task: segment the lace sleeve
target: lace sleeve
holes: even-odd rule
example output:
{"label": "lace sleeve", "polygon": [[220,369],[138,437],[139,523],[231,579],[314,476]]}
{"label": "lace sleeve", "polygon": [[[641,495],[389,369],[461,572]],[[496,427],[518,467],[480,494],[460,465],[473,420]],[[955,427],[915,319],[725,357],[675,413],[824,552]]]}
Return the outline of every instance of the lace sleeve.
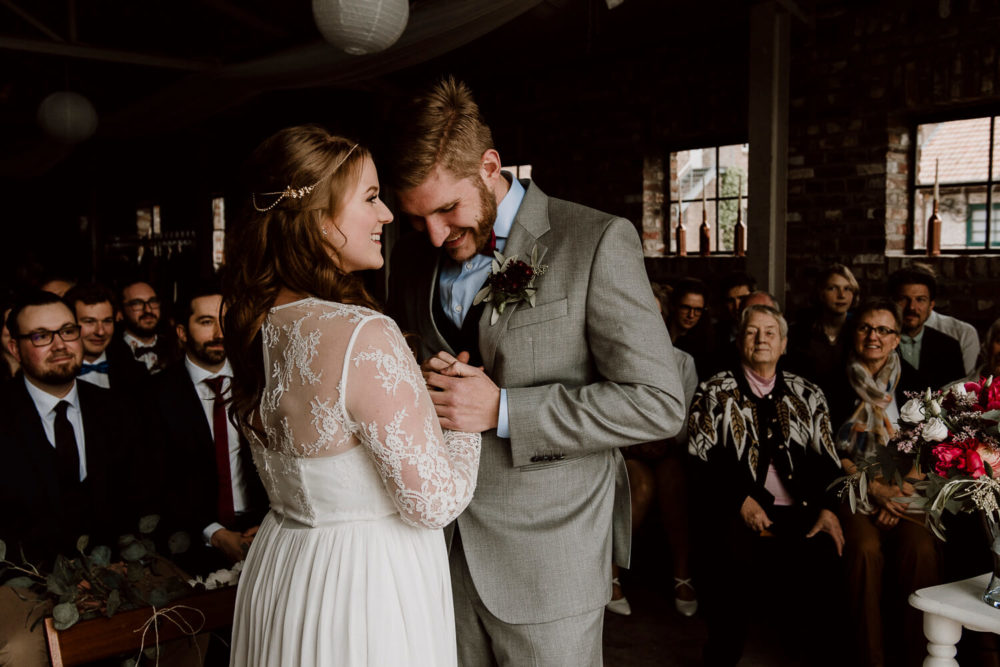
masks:
{"label": "lace sleeve", "polygon": [[356,426],[358,437],[371,453],[381,476],[403,520],[412,525],[433,528],[442,527],[456,518],[468,504],[475,488],[481,444],[481,434],[442,431],[416,361],[395,324],[387,318],[377,317],[362,323],[354,344],[348,351],[344,385],[347,413]]}

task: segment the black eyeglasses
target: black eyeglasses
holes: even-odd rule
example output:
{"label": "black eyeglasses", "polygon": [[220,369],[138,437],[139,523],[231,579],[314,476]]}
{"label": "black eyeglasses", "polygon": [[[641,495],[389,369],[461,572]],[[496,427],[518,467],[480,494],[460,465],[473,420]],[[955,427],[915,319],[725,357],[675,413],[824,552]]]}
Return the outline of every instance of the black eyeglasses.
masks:
{"label": "black eyeglasses", "polygon": [[158,309],[160,305],[160,299],[156,297],[145,300],[139,299],[134,299],[124,302],[125,307],[133,311],[143,311],[147,306],[152,310]]}
{"label": "black eyeglasses", "polygon": [[682,304],[677,306],[678,310],[684,311],[699,315],[703,313],[707,310],[705,307],[696,307]]}
{"label": "black eyeglasses", "polygon": [[57,331],[45,330],[38,330],[27,334],[16,336],[20,339],[27,339],[36,347],[41,347],[51,344],[57,333],[62,341],[74,341],[79,339],[81,334],[81,327],[77,325],[68,325]]}
{"label": "black eyeglasses", "polygon": [[880,337],[884,337],[893,334],[898,334],[899,332],[893,329],[883,326],[877,326],[873,327],[865,323],[857,325],[857,332],[865,336],[869,335],[873,331]]}

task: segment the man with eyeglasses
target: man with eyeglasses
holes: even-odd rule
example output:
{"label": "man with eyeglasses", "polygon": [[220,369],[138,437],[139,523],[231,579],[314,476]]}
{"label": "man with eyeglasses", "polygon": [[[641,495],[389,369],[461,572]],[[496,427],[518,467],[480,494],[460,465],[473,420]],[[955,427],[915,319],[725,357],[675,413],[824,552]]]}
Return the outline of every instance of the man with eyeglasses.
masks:
{"label": "man with eyeglasses", "polygon": [[161,318],[161,302],[154,288],[146,282],[136,280],[125,284],[121,290],[121,304],[120,320],[123,326],[122,335],[116,338],[113,344],[120,352],[123,347],[135,359],[143,363],[149,375],[156,374],[179,357],[179,349],[159,329]]}
{"label": "man with eyeglasses", "polygon": [[115,331],[114,297],[109,289],[97,283],[75,286],[66,293],[64,300],[75,312],[76,319],[81,328],[81,338],[83,349],[83,363],[77,379],[114,391],[118,394],[130,394],[148,375],[144,364],[136,360],[124,346],[116,348],[110,347]]}
{"label": "man with eyeglasses", "polygon": [[902,371],[901,380],[897,389],[897,397],[901,404],[906,401],[905,392],[940,388],[964,377],[965,369],[960,343],[955,338],[925,325],[934,308],[936,292],[936,281],[932,275],[924,271],[907,268],[894,272],[889,278],[890,293],[902,311],[902,322],[900,342],[897,352],[901,357]]}
{"label": "man with eyeglasses", "polygon": [[[83,359],[82,332],[71,309],[55,294],[39,291],[23,296],[8,315],[9,351],[19,360],[23,376],[5,384],[0,392],[0,403],[4,408],[4,419],[0,420],[0,537],[7,546],[8,559],[19,560],[23,549],[24,559],[45,571],[58,553],[73,555],[79,535],[90,535],[90,545],[113,544],[110,540],[134,525],[127,513],[142,506],[133,490],[141,488],[131,452],[125,448],[123,434],[139,432],[108,391],[75,380]],[[8,588],[0,587],[0,664],[32,665],[45,663],[44,632],[30,632],[25,622],[28,613],[21,598]]]}

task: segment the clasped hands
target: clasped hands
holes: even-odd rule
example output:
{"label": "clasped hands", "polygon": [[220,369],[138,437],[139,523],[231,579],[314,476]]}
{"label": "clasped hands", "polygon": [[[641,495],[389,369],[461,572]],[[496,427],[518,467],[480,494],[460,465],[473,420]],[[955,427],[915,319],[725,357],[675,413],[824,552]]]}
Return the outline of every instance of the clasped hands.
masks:
{"label": "clasped hands", "polygon": [[234,531],[222,528],[214,532],[211,536],[210,543],[217,548],[230,560],[235,563],[245,558],[255,535],[258,532],[259,526],[255,526],[243,532]]}
{"label": "clasped hands", "polygon": [[906,513],[908,505],[895,499],[904,496],[912,496],[916,490],[909,482],[903,482],[902,487],[895,484],[891,485],[879,479],[869,480],[868,493],[877,509],[873,517],[877,526],[883,529],[889,529],[895,527],[901,519],[906,519]]}
{"label": "clasped hands", "polygon": [[489,377],[482,367],[469,366],[469,353],[462,351],[456,358],[443,350],[421,364],[421,370],[442,428],[452,430],[476,433],[497,428],[500,402],[500,389]]}
{"label": "clasped hands", "polygon": [[[834,541],[838,555],[842,555],[845,540],[839,520],[835,514],[829,510],[822,509],[814,525],[805,537],[810,539],[822,531],[828,533]],[[740,515],[747,527],[754,532],[761,532],[773,524],[763,507],[751,496],[747,496],[740,509]]]}

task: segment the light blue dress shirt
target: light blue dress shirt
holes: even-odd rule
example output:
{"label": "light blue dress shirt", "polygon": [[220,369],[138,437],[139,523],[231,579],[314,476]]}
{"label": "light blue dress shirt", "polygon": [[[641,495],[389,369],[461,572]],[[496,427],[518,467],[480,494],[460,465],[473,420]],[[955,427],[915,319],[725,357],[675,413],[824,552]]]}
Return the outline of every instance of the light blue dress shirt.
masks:
{"label": "light blue dress shirt", "polygon": [[[461,264],[452,262],[444,263],[439,273],[439,295],[440,303],[446,315],[460,328],[477,292],[481,289],[489,274],[492,258],[478,253]],[[525,195],[525,190],[519,181],[506,172],[502,172],[510,182],[510,187],[504,198],[497,207],[497,217],[492,229],[496,236],[496,249],[502,253],[511,230],[514,219]],[[500,404],[497,433],[499,437],[509,437],[509,426],[506,390],[501,388]]]}
{"label": "light blue dress shirt", "polygon": [[905,334],[900,334],[900,341],[899,350],[903,359],[916,369],[919,369],[920,356],[922,345],[922,338],[926,327],[922,327],[920,333],[912,337]]}

